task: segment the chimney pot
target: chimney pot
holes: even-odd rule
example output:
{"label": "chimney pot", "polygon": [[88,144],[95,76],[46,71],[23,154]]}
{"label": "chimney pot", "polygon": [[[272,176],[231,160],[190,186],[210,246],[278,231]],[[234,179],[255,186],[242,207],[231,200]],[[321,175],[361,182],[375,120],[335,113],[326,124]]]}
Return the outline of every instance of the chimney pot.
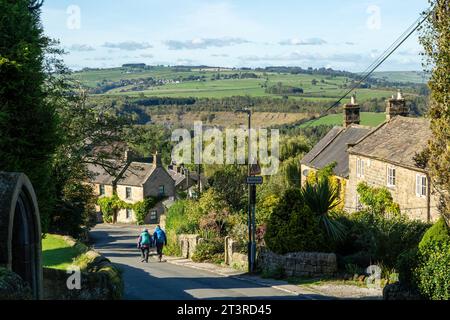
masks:
{"label": "chimney pot", "polygon": [[398,90],[397,96],[392,95],[392,98],[386,101],[386,117],[387,121],[388,121],[397,116],[401,116],[406,117],[409,115],[409,110],[406,104],[406,100],[405,100],[401,91],[402,90]]}
{"label": "chimney pot", "polygon": [[356,95],[352,95],[350,103],[344,105],[344,127],[346,128],[352,125],[353,124],[360,124],[360,106],[356,101]]}

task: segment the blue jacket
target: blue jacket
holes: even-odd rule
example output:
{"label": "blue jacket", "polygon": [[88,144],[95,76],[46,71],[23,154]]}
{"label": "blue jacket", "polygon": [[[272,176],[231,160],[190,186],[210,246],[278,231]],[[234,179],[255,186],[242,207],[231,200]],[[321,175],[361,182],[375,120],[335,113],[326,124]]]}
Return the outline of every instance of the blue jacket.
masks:
{"label": "blue jacket", "polygon": [[167,240],[165,232],[161,229],[162,228],[157,227],[153,236],[156,242],[157,243],[161,244],[163,243],[167,245]]}

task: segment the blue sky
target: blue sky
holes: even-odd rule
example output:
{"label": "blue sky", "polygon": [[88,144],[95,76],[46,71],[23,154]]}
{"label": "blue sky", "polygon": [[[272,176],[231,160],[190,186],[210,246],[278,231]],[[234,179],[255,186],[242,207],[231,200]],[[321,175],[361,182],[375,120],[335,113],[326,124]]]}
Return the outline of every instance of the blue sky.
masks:
{"label": "blue sky", "polygon": [[[60,40],[61,46],[69,52],[65,57],[66,64],[75,70],[85,67],[111,67],[129,63],[143,62],[152,65],[158,64],[171,65],[205,65],[229,67],[253,67],[275,65],[310,67],[328,67],[353,71],[363,71],[411,25],[428,6],[428,0],[380,0],[376,1],[354,0],[208,0],[46,0],[43,7],[42,20],[47,35]],[[415,34],[379,70],[421,70],[421,48]]]}

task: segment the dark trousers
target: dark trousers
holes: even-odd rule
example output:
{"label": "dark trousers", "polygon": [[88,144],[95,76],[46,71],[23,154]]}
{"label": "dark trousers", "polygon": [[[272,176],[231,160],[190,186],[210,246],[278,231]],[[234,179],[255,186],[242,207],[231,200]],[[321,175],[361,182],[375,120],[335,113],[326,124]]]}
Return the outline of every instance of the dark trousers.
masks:
{"label": "dark trousers", "polygon": [[162,259],[163,251],[164,243],[156,243],[157,253],[159,257],[160,261]]}
{"label": "dark trousers", "polygon": [[146,261],[147,262],[148,262],[149,256],[149,247],[147,246],[145,247],[141,247],[142,257],[142,259]]}

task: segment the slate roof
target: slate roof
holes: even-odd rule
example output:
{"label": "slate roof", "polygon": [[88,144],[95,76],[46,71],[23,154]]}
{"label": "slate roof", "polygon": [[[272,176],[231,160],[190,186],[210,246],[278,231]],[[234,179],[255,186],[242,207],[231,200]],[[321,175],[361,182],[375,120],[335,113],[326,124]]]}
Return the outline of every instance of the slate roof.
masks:
{"label": "slate roof", "polygon": [[117,182],[118,185],[122,185],[139,187],[143,185],[148,179],[156,168],[153,164],[147,163],[136,162],[132,162],[123,173],[119,180]]}
{"label": "slate roof", "polygon": [[172,170],[168,170],[169,175],[170,175],[175,182],[175,186],[177,187],[182,183],[185,181],[186,177],[185,175],[176,171]]}
{"label": "slate roof", "polygon": [[[115,176],[111,175],[102,165],[89,164],[88,169],[91,175],[90,182],[96,184],[108,185],[112,185],[115,179]],[[108,160],[108,166],[110,165],[116,169],[116,173],[119,174],[124,168],[126,164],[124,162],[115,160]]]}
{"label": "slate roof", "polygon": [[354,144],[370,133],[374,129],[357,125],[353,125],[347,128],[339,127],[334,127],[301,161],[302,164],[319,170],[324,168],[334,162],[338,163],[334,169],[334,174],[347,179],[349,175],[349,156],[347,151],[349,144]]}
{"label": "slate roof", "polygon": [[416,164],[414,160],[415,155],[425,149],[432,135],[430,127],[430,120],[423,118],[411,118],[398,116],[381,125],[369,135],[348,151],[352,154],[360,155],[410,168],[416,168]]}

